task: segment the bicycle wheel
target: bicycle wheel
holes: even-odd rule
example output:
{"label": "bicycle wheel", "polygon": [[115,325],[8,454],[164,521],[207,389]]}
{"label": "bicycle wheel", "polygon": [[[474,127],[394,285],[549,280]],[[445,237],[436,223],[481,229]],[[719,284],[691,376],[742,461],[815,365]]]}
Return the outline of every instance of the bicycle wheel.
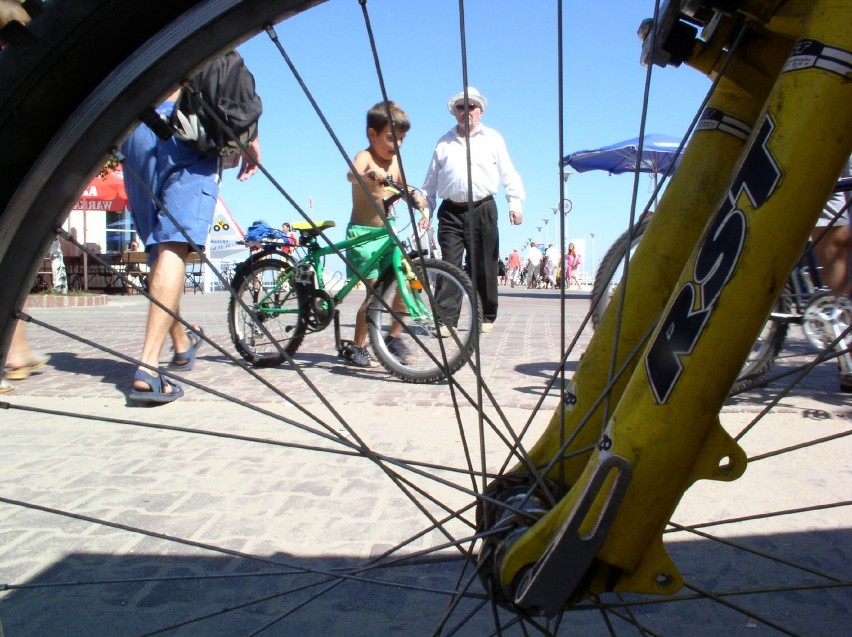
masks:
{"label": "bicycle wheel", "polygon": [[[626,232],[617,239],[606,253],[596,274],[591,296],[592,316],[593,325],[597,327],[614,295],[617,286],[621,279],[626,250],[630,250],[630,259],[650,222],[646,219],[635,228],[633,241],[629,241]],[[749,355],[730,393],[737,394],[759,384],[762,377],[771,366],[781,350],[788,330],[788,323],[769,318],[764,326]],[[778,299],[772,313],[784,316],[789,315],[791,308],[791,300],[785,292]]]}
{"label": "bicycle wheel", "polygon": [[[549,350],[533,361],[522,356],[560,329],[552,305],[501,305],[506,332],[484,338],[484,363],[470,384],[460,372],[444,387],[394,383],[342,373],[318,355],[295,370],[253,370],[234,358],[222,314],[223,298],[210,294],[184,298],[183,309],[205,319],[205,345],[179,402],[158,410],[126,410],[124,398],[136,360],[130,356],[145,325],[146,299],[132,296],[99,308],[28,308],[31,337],[54,356],[48,374],[34,375],[3,397],[0,503],[0,563],[5,574],[0,613],[6,634],[22,635],[119,633],[126,634],[564,634],[728,634],[753,624],[787,624],[786,633],[838,634],[848,622],[848,563],[842,550],[849,509],[820,495],[839,483],[836,470],[848,455],[842,412],[824,404],[826,415],[806,415],[826,439],[820,447],[803,437],[804,450],[775,452],[780,431],[816,429],[776,419],[752,449],[761,461],[740,483],[695,491],[673,519],[672,534],[701,540],[674,543],[673,555],[690,578],[691,592],[674,598],[606,593],[571,608],[551,622],[498,606],[494,590],[480,582],[475,507],[484,500],[484,486],[535,443],[537,406],[562,405],[567,395],[550,396],[539,380],[551,371],[577,364],[579,353],[565,354],[567,364],[548,366]],[[140,113],[207,57],[316,2],[179,0],[156,8],[128,0],[54,0],[0,55],[0,149],[0,203],[0,331],[8,342],[14,313],[21,309],[44,248],[85,184]],[[471,400],[478,390],[501,397],[499,403]],[[91,44],[111,33],[109,53]],[[317,28],[317,45],[327,47],[325,24]],[[744,414],[742,404],[721,416],[735,420]]]}
{"label": "bicycle wheel", "polygon": [[251,260],[238,267],[232,283],[237,296],[229,298],[228,309],[228,322],[231,339],[238,352],[245,360],[260,367],[280,365],[284,360],[282,351],[292,355],[297,351],[304,338],[307,327],[301,313],[302,304],[297,287],[291,285],[286,276],[292,269],[292,263],[279,258],[263,258],[256,260]]}
{"label": "bicycle wheel", "polygon": [[[426,258],[413,260],[413,278],[407,282],[407,293],[412,296],[412,311],[404,305],[395,274],[390,267],[384,271],[377,285],[378,298],[372,300],[367,311],[367,318],[370,341],[377,357],[387,371],[400,379],[415,383],[429,383],[439,381],[462,367],[472,354],[482,320],[482,311],[479,305],[474,306],[471,282],[461,269],[447,262]],[[453,291],[452,296],[460,299],[459,316],[454,332],[440,337],[437,331],[439,313],[432,310],[431,300],[439,287]],[[389,308],[393,308],[402,320],[398,322]]]}
{"label": "bicycle wheel", "polygon": [[[783,348],[789,327],[788,323],[769,317],[767,321],[733,387],[730,393],[735,394],[749,389],[760,383],[763,376],[772,366]],[[790,316],[792,309],[791,300],[786,290],[778,299],[771,313],[783,316]]]}
{"label": "bicycle wheel", "polygon": [[644,219],[634,230],[634,238],[629,240],[627,232],[623,233],[610,247],[603,258],[594,279],[590,302],[592,307],[592,321],[594,328],[598,326],[612,298],[616,288],[622,277],[625,254],[629,251],[631,258],[650,221],[649,219]]}

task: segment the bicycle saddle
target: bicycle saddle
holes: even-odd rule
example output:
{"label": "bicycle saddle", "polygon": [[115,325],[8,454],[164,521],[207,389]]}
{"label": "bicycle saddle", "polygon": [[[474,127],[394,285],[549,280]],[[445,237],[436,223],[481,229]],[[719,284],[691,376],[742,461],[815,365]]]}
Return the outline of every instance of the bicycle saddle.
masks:
{"label": "bicycle saddle", "polygon": [[292,229],[299,232],[304,233],[318,232],[325,229],[335,227],[335,221],[320,221],[313,224],[308,222],[296,222],[291,225]]}

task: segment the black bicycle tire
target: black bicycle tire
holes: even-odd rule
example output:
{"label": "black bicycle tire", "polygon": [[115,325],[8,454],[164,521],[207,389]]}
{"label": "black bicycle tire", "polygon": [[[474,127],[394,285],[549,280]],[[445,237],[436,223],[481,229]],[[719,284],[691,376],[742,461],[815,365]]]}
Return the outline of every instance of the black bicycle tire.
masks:
{"label": "black bicycle tire", "polygon": [[[766,323],[769,327],[763,346],[759,349],[756,357],[747,360],[730,393],[734,395],[752,388],[761,384],[761,379],[772,366],[779,355],[786,339],[789,326],[787,322],[774,320],[769,316]],[[789,285],[777,299],[771,313],[785,316],[790,315],[792,311],[791,298],[788,293]]]}
{"label": "black bicycle tire", "polygon": [[[233,345],[242,358],[258,367],[272,367],[280,365],[284,362],[285,357],[283,353],[267,354],[259,354],[246,345],[244,339],[240,337],[238,326],[240,313],[247,312],[234,296],[230,296],[228,304],[228,322],[229,334]],[[288,271],[292,269],[293,265],[291,261],[274,254],[267,254],[257,258],[251,257],[237,267],[231,286],[240,298],[246,284],[251,281],[258,272],[273,269],[280,271]],[[293,335],[281,349],[289,355],[294,355],[301,345],[306,334],[307,325],[303,313],[306,305],[303,301],[300,289],[295,287],[294,292],[300,311],[295,323]]]}
{"label": "black bicycle tire", "polygon": [[[480,331],[483,318],[481,304],[477,304],[476,329],[464,332],[462,347],[449,358],[446,368],[436,366],[430,370],[415,371],[401,365],[387,349],[379,320],[374,315],[386,310],[378,299],[384,297],[389,288],[396,284],[396,277],[392,267],[387,267],[380,276],[376,288],[379,297],[373,299],[367,311],[368,333],[373,350],[382,366],[393,376],[407,382],[420,384],[439,382],[460,369],[473,353],[476,336]],[[422,264],[427,270],[441,271],[457,280],[463,287],[472,307],[473,301],[473,289],[469,277],[458,267],[445,261],[429,258],[412,260],[415,268]]]}
{"label": "black bicycle tire", "polygon": [[646,219],[634,228],[634,238],[630,241],[627,230],[619,236],[606,252],[595,275],[590,301],[593,310],[591,319],[594,328],[597,328],[609,303],[607,296],[613,277],[619,266],[623,264],[625,253],[636,244],[637,244],[643,235],[650,221]]}

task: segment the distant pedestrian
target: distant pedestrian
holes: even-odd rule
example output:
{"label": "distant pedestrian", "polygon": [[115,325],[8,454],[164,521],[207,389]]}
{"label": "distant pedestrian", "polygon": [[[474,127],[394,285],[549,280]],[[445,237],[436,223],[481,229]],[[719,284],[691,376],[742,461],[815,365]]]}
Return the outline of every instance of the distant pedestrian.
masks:
{"label": "distant pedestrian", "polygon": [[520,255],[517,247],[515,247],[508,257],[506,265],[507,271],[507,277],[511,288],[514,287],[517,282],[518,282],[521,265]]}
{"label": "distant pedestrian", "polygon": [[546,260],[546,267],[542,266],[542,277],[545,282],[547,287],[556,287],[557,281],[557,270],[559,269],[560,259],[560,252],[553,244],[549,244],[548,248],[545,251],[544,256]]}
{"label": "distant pedestrian", "polygon": [[581,262],[581,256],[576,252],[574,244],[570,243],[568,247],[568,252],[565,258],[565,274],[566,288],[571,288],[573,284],[580,288],[580,285],[575,273]]}
{"label": "distant pedestrian", "polygon": [[542,252],[534,242],[530,244],[526,254],[526,263],[525,261],[527,288],[533,288],[538,286],[538,280],[540,276],[540,267],[543,256]]}
{"label": "distant pedestrian", "polygon": [[282,247],[282,251],[287,254],[292,254],[295,248],[298,244],[298,240],[295,234],[292,230],[291,224],[285,221],[282,225],[282,231],[286,234],[288,244]]}

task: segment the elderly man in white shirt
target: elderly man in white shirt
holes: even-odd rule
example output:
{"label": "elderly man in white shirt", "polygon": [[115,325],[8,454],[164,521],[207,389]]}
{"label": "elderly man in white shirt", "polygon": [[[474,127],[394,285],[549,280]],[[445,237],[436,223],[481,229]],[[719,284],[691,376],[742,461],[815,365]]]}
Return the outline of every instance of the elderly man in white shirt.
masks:
{"label": "elderly man in white shirt", "polygon": [[[472,86],[450,98],[447,107],[458,123],[438,140],[422,189],[431,210],[435,210],[437,198],[443,200],[437,210],[438,228],[438,242],[445,260],[461,267],[465,252],[483,309],[483,332],[490,331],[498,311],[498,275],[499,241],[497,208],[494,197],[502,183],[509,206],[509,221],[514,225],[522,223],[522,205],[525,195],[522,182],[510,159],[504,139],[497,131],[481,124],[480,120],[488,101]],[[447,326],[453,327],[458,315],[459,302],[440,290],[437,297]],[[472,245],[466,229],[469,220],[471,227]],[[468,146],[470,151],[470,175],[468,171]]]}

